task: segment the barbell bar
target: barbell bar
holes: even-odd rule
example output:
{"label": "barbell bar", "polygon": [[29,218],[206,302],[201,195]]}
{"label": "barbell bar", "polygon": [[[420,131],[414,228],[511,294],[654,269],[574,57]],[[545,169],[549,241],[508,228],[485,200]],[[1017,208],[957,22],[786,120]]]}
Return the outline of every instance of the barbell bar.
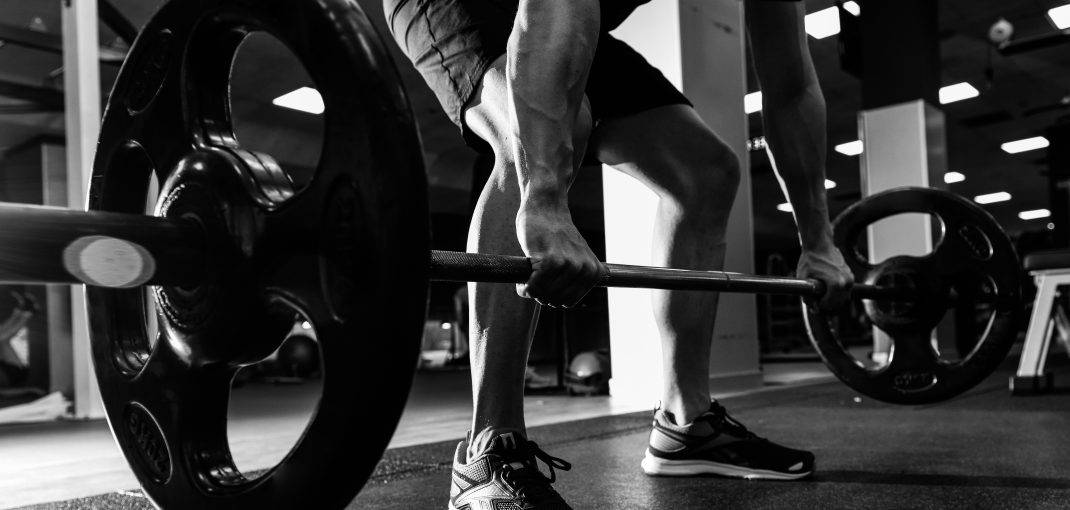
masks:
{"label": "barbell bar", "polygon": [[[611,288],[646,288],[653,289],[794,295],[804,297],[818,297],[824,294],[824,284],[818,280],[755,275],[721,271],[692,270],[617,264],[605,264],[606,270],[598,280],[595,286]],[[432,250],[430,257],[430,279],[435,281],[511,283],[525,283],[533,271],[531,260],[523,257],[466,253]],[[863,299],[906,299],[910,297],[909,289],[886,287],[857,283],[851,289],[852,297]]]}
{"label": "barbell bar", "polygon": [[[0,253],[0,282],[11,284],[85,284],[108,288],[130,288],[145,285],[168,286],[192,286],[204,278],[211,259],[203,231],[194,220],[96,211],[88,212],[30,205],[0,204],[0,245],[5,247]],[[606,263],[606,270],[596,284],[601,287],[782,294],[815,297],[823,294],[823,283],[816,280],[753,275],[721,271],[702,271]],[[432,250],[429,259],[430,280],[462,282],[521,283],[526,282],[533,270],[530,258]],[[853,297],[869,299],[910,297],[904,289],[857,284],[852,289]]]}
{"label": "barbell bar", "polygon": [[145,285],[192,285],[205,277],[205,240],[203,230],[192,220],[98,211],[83,211],[43,206],[0,203],[0,279],[1,284],[84,284],[112,288],[129,288]]}

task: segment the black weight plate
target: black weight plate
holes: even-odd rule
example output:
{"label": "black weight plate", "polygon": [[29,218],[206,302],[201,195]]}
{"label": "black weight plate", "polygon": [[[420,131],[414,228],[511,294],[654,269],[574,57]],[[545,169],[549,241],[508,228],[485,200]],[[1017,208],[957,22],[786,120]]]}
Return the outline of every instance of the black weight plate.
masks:
{"label": "black weight plate", "polygon": [[[200,286],[127,290],[87,288],[94,365],[111,430],[145,491],[157,506],[168,508],[342,508],[359,492],[388,443],[402,411],[416,363],[426,306],[428,236],[426,183],[418,137],[399,75],[373,26],[354,0],[172,0],[161,7],[136,41],[114,87],[104,119],[90,190],[89,209],[144,214],[150,172],[164,185],[156,214],[193,216],[204,225],[211,262]],[[239,44],[249,34],[259,30],[278,38],[301,60],[325,100],[325,134],[321,159],[311,182],[296,195],[270,164],[271,156],[245,151],[234,137],[229,104],[229,72]],[[311,321],[322,350],[323,390],[318,406],[301,438],[282,462],[255,479],[236,470],[228,447],[226,418],[231,380],[238,369],[278,347],[295,310]],[[159,338],[148,339],[147,298],[159,309]]]}
{"label": "black weight plate", "polygon": [[[876,399],[897,404],[921,404],[942,401],[958,395],[973,387],[997,369],[1013,344],[1021,326],[1022,312],[1019,259],[1008,236],[990,215],[972,202],[948,192],[925,188],[900,188],[873,195],[849,207],[834,221],[835,241],[852,268],[873,278],[907,267],[923,277],[927,294],[922,301],[927,305],[949,303],[941,296],[955,290],[959,300],[982,299],[990,309],[989,319],[973,350],[954,362],[941,360],[931,345],[931,331],[942,312],[935,315],[925,309],[912,325],[910,316],[888,332],[894,343],[892,355],[887,364],[876,367],[866,367],[852,356],[837,337],[828,316],[815,306],[806,305],[805,317],[812,342],[831,371],[851,388]],[[877,265],[870,264],[855,251],[856,241],[868,226],[878,221],[902,213],[925,213],[938,217],[943,227],[943,237],[932,252],[922,257],[899,257]],[[971,291],[980,281],[987,289],[982,297]]]}

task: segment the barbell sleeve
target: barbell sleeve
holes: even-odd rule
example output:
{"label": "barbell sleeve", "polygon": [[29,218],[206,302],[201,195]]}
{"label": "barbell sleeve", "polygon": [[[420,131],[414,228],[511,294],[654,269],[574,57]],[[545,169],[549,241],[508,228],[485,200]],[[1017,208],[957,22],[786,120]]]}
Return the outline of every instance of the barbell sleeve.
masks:
{"label": "barbell sleeve", "polygon": [[[627,288],[652,288],[670,290],[691,290],[742,293],[784,294],[811,297],[821,296],[824,292],[824,284],[818,280],[752,275],[720,271],[705,271],[613,264],[606,264],[606,271],[596,285],[602,287]],[[430,251],[430,279],[438,281],[470,281],[494,283],[522,283],[527,281],[532,271],[531,261],[525,257],[479,254],[444,251]],[[860,298],[900,298],[909,297],[906,291],[857,283],[852,289],[852,296]]]}
{"label": "barbell sleeve", "polygon": [[0,204],[0,284],[84,284],[116,288],[131,288],[143,285],[191,285],[202,280],[206,271],[205,239],[202,229],[194,221],[132,214],[93,211],[89,212],[60,208],[19,204]]}

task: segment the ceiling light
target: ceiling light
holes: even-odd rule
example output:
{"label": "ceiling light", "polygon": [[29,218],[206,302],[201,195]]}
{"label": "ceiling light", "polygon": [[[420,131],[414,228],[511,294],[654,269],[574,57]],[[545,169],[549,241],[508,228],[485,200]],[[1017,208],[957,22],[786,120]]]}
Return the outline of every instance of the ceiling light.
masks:
{"label": "ceiling light", "polygon": [[777,206],[777,210],[783,212],[789,213],[793,212],[793,208],[791,204],[789,203],[782,203]]}
{"label": "ceiling light", "polygon": [[313,88],[307,87],[303,87],[283,95],[273,100],[274,105],[318,115],[325,111],[325,106],[319,92]]}
{"label": "ceiling light", "polygon": [[979,96],[979,91],[968,82],[961,82],[956,84],[950,85],[943,87],[939,90],[939,98],[941,105],[972,98]]}
{"label": "ceiling light", "polygon": [[963,182],[965,179],[965,175],[959,172],[952,171],[945,173],[944,178],[944,182],[948,184]]}
{"label": "ceiling light", "polygon": [[1039,209],[1035,210],[1022,211],[1018,215],[1018,217],[1023,220],[1032,220],[1046,218],[1050,217],[1052,215],[1048,209]]}
{"label": "ceiling light", "polygon": [[1050,20],[1055,27],[1061,30],[1070,28],[1070,4],[1066,4],[1048,10],[1047,14]]}
{"label": "ceiling light", "polygon": [[834,181],[827,179],[826,178],[824,183],[826,190],[833,189],[837,187],[837,183]]}
{"label": "ceiling light", "polygon": [[977,196],[973,199],[980,204],[988,204],[1009,201],[1012,197],[1008,192],[996,192]]}
{"label": "ceiling light", "polygon": [[860,15],[861,11],[859,4],[852,0],[850,1],[844,2],[842,6],[844,10],[845,10],[856,17]]}
{"label": "ceiling light", "polygon": [[758,112],[762,110],[762,91],[758,91],[752,93],[746,94],[744,100],[744,107],[746,115]]}
{"label": "ceiling light", "polygon": [[835,146],[835,151],[848,156],[855,156],[859,155],[863,152],[864,148],[863,142],[859,140],[854,141],[841,144]]}
{"label": "ceiling light", "polygon": [[1050,143],[1045,137],[1039,136],[1009,142],[1002,144],[1001,147],[1006,153],[1014,154],[1048,147]]}
{"label": "ceiling light", "polygon": [[840,29],[839,11],[837,7],[833,6],[807,15],[805,17],[805,29],[808,34],[816,39],[822,39],[839,33]]}

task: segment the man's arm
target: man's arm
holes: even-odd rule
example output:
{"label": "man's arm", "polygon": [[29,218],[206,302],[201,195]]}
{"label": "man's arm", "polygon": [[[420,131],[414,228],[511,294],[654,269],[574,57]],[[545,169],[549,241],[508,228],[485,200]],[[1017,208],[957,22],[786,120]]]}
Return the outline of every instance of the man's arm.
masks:
{"label": "man's arm", "polygon": [[522,294],[565,306],[577,303],[594,283],[602,267],[574,225],[568,207],[568,191],[577,161],[582,158],[584,147],[575,147],[574,137],[579,122],[582,133],[589,131],[589,114],[583,111],[584,92],[599,33],[599,0],[521,0],[508,46],[506,74],[509,98],[510,132],[522,200],[517,217],[518,238],[525,253],[532,258],[535,271],[530,281],[519,289]]}
{"label": "man's arm", "polygon": [[804,2],[747,1],[747,14],[753,56],[762,91],[764,130],[771,161],[783,188],[792,205],[803,250],[798,272],[800,276],[818,278],[832,289],[827,304],[834,306],[842,303],[846,296],[842,290],[851,284],[852,277],[833,241],[825,190],[826,142],[826,106],[811,57],[804,27]]}

